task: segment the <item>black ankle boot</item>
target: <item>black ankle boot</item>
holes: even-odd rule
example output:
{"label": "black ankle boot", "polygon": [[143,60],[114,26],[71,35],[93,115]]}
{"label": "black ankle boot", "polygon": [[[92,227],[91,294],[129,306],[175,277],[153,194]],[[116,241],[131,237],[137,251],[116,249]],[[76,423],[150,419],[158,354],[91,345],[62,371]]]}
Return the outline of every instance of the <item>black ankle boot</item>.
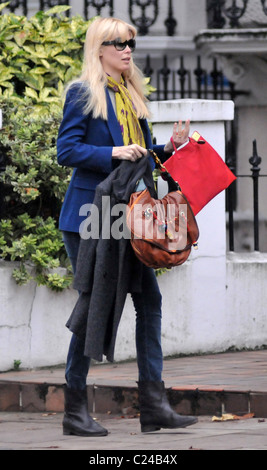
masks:
{"label": "black ankle boot", "polygon": [[76,390],[69,388],[65,384],[64,388],[65,410],[63,420],[63,434],[66,435],[89,436],[106,436],[108,433],[108,431],[92,419],[92,418],[88,413],[88,408],[87,393],[86,389],[84,390]]}
{"label": "black ankle boot", "polygon": [[175,428],[183,428],[199,422],[196,417],[186,416],[182,416],[178,414],[171,408],[167,398],[164,386],[164,382],[145,382],[138,382],[139,394],[140,414],[141,432],[149,432],[156,431],[162,428],[174,429]]}

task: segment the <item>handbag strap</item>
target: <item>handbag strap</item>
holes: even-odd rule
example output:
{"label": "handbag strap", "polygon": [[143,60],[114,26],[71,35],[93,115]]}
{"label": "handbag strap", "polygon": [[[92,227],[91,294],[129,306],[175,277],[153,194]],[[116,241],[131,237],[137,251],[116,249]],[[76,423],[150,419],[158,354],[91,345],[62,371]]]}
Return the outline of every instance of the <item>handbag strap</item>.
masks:
{"label": "handbag strap", "polygon": [[149,151],[155,162],[157,168],[160,169],[160,174],[163,180],[168,182],[169,192],[178,190],[181,191],[181,188],[178,182],[174,180],[164,165],[162,164],[160,159],[156,153],[151,149],[149,149]]}

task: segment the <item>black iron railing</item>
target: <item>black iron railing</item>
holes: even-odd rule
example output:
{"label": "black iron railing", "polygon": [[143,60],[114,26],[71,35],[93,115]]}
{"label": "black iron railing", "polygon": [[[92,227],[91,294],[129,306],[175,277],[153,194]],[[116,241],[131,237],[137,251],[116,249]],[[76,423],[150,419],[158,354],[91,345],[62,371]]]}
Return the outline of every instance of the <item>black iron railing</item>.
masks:
{"label": "black iron railing", "polygon": [[[131,21],[138,29],[140,35],[144,35],[148,34],[150,27],[154,24],[158,17],[159,9],[158,0],[142,1],[144,0],[129,0],[129,13]],[[148,7],[150,7],[150,12],[147,11]],[[136,10],[136,13],[133,11]]]}
{"label": "black iron railing", "polygon": [[[208,28],[215,29],[213,28],[219,29],[223,28],[228,25],[232,28],[236,28],[240,27],[240,20],[244,17],[248,10],[248,6],[252,5],[252,0],[207,0],[206,6],[207,12],[207,18]],[[267,0],[258,0],[262,7],[262,21],[259,23],[266,23],[267,19],[265,17],[267,14]]]}
{"label": "black iron railing", "polygon": [[113,0],[84,0],[84,16],[86,20],[95,15],[101,15],[102,13],[106,13],[110,16],[114,16],[114,7]]}
{"label": "black iron railing", "polygon": [[[151,27],[156,21],[158,19],[161,3],[162,2],[168,1],[168,16],[163,20],[166,30],[166,35],[173,36],[177,25],[177,21],[174,16],[173,7],[173,0],[124,0],[128,2],[128,9],[129,19],[137,28],[140,36],[148,34]],[[120,0],[83,0],[83,15],[86,20],[96,15],[106,15],[113,16],[115,11],[115,5],[118,12]],[[57,5],[72,5],[75,0],[39,0],[39,10],[45,10]],[[11,12],[15,12],[19,7],[22,11],[23,15],[27,16],[29,8],[28,7],[28,0],[11,0],[7,7]],[[0,4],[5,2],[5,0],[0,0]],[[70,12],[66,12],[67,16]]]}
{"label": "black iron railing", "polygon": [[169,67],[167,54],[162,58],[162,66],[154,69],[152,61],[148,54],[143,70],[146,76],[151,77],[151,82],[157,90],[151,94],[151,99],[161,100],[189,98],[206,99],[228,99],[235,100],[237,96],[248,93],[241,90],[237,90],[234,83],[228,80],[220,67],[216,58],[212,59],[208,69],[203,67],[201,56],[197,56],[195,66],[189,67],[184,56],[181,56],[179,60],[179,66],[175,69]]}
{"label": "black iron railing", "polygon": [[[166,33],[169,37],[174,35],[178,23],[174,13],[174,0],[124,0],[128,2],[128,9],[129,19],[138,29],[139,35],[144,35],[149,34],[151,26],[155,23],[158,18],[162,2],[168,1],[168,17],[162,20],[166,29]],[[252,5],[252,0],[206,0],[207,22],[207,27],[212,29],[217,28],[231,27],[233,28],[240,27],[242,18],[248,13],[248,7]],[[120,0],[83,0],[83,12],[85,19],[98,15],[106,14],[113,16],[119,6]],[[74,0],[39,0],[39,10],[45,10],[56,5],[69,5],[73,4]],[[15,12],[19,7],[26,17],[28,13],[28,0],[11,0],[7,7],[11,12]],[[262,18],[260,24],[266,24],[267,6],[267,0],[258,0],[262,13]],[[0,3],[5,3],[5,0],[0,0]]]}
{"label": "black iron railing", "polygon": [[[245,195],[249,200],[253,201],[253,227],[254,251],[260,251],[260,245],[259,238],[260,232],[259,227],[260,223],[259,216],[259,183],[261,178],[267,177],[267,175],[259,173],[261,170],[260,165],[262,160],[257,151],[257,143],[255,139],[253,142],[253,149],[252,156],[248,159],[251,166],[251,174],[237,174],[237,180],[231,184],[227,191],[228,219],[229,247],[229,251],[235,251],[235,238],[234,236],[235,230],[234,211],[235,207],[236,189],[236,185],[239,179],[243,178],[248,179],[252,179],[252,193],[250,196],[248,188],[245,193]],[[228,159],[227,163],[230,168],[234,171],[234,167],[232,165],[230,160]]]}
{"label": "black iron railing", "polygon": [[[128,4],[128,9],[129,19],[138,29],[140,35],[144,35],[149,34],[150,28],[156,21],[159,15],[161,6],[163,2],[168,1],[168,17],[162,20],[166,29],[166,34],[170,36],[174,35],[178,23],[174,13],[174,0],[125,0]],[[249,6],[251,12],[252,0],[206,0],[207,22],[207,27],[212,29],[228,27],[235,28],[242,26],[242,19],[248,14]],[[119,4],[121,0],[83,0],[83,11],[85,19],[98,15],[106,14],[113,16],[120,6]],[[74,0],[39,0],[39,9],[44,10],[52,7],[56,5],[69,5],[73,4]],[[15,12],[19,7],[26,17],[28,13],[28,0],[11,0],[7,7],[11,12]],[[260,7],[260,15],[262,15],[258,24],[266,24],[267,6],[267,0],[258,0],[257,11]],[[0,0],[0,3],[5,3],[6,0]],[[251,26],[255,26],[255,23],[251,22]],[[249,17],[245,20],[249,23]]]}
{"label": "black iron railing", "polygon": [[[21,9],[24,16],[28,16],[28,0],[11,0],[7,6],[5,7],[8,9],[13,13],[16,12],[17,9]],[[46,10],[58,5],[69,5],[69,0],[39,0],[39,10]],[[6,3],[5,0],[0,0],[0,4],[2,3]]]}
{"label": "black iron railing", "polygon": [[[5,7],[8,9],[12,12],[14,12],[19,8],[21,7],[24,15],[27,15],[28,10],[27,5],[28,4],[27,0],[11,0],[7,6]],[[1,0],[0,3],[7,3],[3,0]]]}

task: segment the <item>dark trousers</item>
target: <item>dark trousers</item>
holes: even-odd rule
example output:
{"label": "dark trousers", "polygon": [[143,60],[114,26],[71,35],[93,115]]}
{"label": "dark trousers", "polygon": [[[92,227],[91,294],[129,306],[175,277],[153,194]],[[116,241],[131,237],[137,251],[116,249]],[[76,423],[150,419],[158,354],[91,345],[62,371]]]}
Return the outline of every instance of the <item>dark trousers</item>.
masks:
{"label": "dark trousers", "polygon": [[[154,270],[145,266],[144,265],[142,281],[142,289],[141,293],[132,294],[132,298],[136,313],[136,341],[137,361],[139,373],[139,381],[161,381],[163,361],[161,345],[161,306],[162,300]],[[86,385],[86,379],[90,365],[90,358],[84,355],[84,342],[73,334],[71,339],[68,353],[65,373],[67,385],[72,388],[79,389],[84,389]],[[67,253],[71,262],[74,274],[75,272],[80,239],[79,233],[73,232],[63,232],[63,238]]]}

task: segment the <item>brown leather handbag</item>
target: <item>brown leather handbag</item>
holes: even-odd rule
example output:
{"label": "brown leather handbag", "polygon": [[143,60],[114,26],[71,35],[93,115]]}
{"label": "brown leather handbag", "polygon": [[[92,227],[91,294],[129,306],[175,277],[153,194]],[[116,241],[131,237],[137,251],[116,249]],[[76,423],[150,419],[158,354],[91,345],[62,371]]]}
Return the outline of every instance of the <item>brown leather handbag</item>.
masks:
{"label": "brown leather handbag", "polygon": [[162,268],[169,268],[183,264],[188,258],[191,252],[192,246],[197,247],[197,241],[199,237],[199,229],[193,212],[186,198],[182,193],[178,183],[174,181],[155,153],[150,150],[157,166],[161,172],[161,177],[168,182],[169,192],[161,199],[156,199],[152,197],[147,189],[132,193],[127,209],[127,225],[131,233],[131,245],[137,257],[146,265],[155,269]]}

